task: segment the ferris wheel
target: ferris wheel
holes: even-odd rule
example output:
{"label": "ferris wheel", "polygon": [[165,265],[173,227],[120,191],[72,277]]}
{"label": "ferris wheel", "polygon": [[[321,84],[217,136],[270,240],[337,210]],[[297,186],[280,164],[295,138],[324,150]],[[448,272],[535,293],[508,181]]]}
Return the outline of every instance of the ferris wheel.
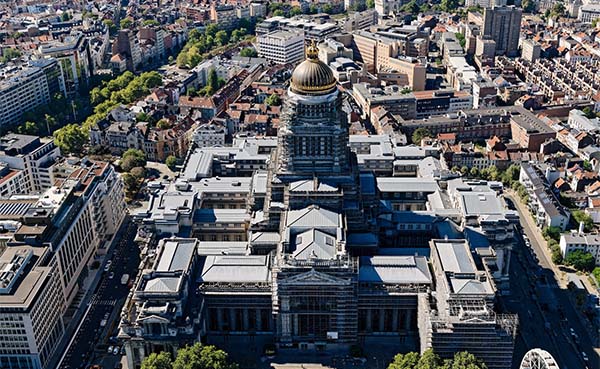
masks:
{"label": "ferris wheel", "polygon": [[544,350],[536,348],[531,350],[527,352],[522,360],[520,365],[520,369],[559,369],[558,365],[554,359],[551,354]]}

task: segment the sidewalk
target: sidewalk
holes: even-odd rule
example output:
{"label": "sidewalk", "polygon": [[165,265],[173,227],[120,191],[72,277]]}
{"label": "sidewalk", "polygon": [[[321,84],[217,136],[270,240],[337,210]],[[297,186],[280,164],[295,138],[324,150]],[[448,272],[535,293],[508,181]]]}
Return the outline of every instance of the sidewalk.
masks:
{"label": "sidewalk", "polygon": [[[128,227],[130,222],[129,215],[126,214],[118,230],[115,234],[110,242],[107,253],[104,256],[99,268],[95,272],[93,279],[91,279],[87,287],[88,287],[74,315],[70,318],[69,322],[65,328],[65,332],[50,361],[47,366],[49,368],[57,368],[61,363],[68,350],[71,339],[74,335],[81,321],[91,299],[94,295],[103,274],[102,272],[104,268],[106,261],[111,258],[114,251],[114,247],[121,238],[123,233]],[[91,277],[91,272],[88,277]]]}
{"label": "sidewalk", "polygon": [[537,242],[532,245],[539,245],[538,250],[535,250],[538,257],[543,267],[546,267],[551,269],[557,278],[557,281],[561,289],[566,287],[564,279],[564,274],[552,261],[551,253],[547,246],[547,241],[543,236],[539,227],[535,222],[527,207],[521,201],[518,195],[509,188],[506,192],[506,196],[511,199],[517,208],[521,220],[524,220],[527,224],[528,228],[534,236]]}

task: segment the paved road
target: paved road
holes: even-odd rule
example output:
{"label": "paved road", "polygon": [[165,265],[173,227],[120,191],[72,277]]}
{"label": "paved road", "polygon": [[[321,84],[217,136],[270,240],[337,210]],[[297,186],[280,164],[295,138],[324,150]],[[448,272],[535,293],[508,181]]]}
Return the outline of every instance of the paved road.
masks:
{"label": "paved road", "polygon": [[[76,331],[73,339],[68,348],[64,359],[59,367],[61,369],[74,369],[85,368],[87,364],[102,360],[106,353],[107,348],[110,344],[109,337],[115,333],[118,323],[118,316],[129,290],[128,285],[121,285],[121,278],[122,274],[128,274],[132,277],[136,275],[139,263],[139,251],[134,241],[137,227],[134,223],[130,223],[115,247],[112,258],[112,263],[109,271],[105,272],[99,285],[89,303],[81,324]],[[108,319],[105,326],[101,328],[101,323],[107,315]],[[114,273],[114,278],[109,278],[112,273]]]}
{"label": "paved road", "polygon": [[[517,343],[515,358],[516,365],[527,350],[537,347],[545,349],[553,355],[562,369],[599,368],[600,364],[598,356],[594,350],[594,345],[585,324],[585,318],[581,317],[569,298],[570,291],[559,286],[559,271],[551,261],[546,250],[546,243],[526,208],[515,197],[508,194],[507,197],[515,203],[519,212],[523,231],[530,240],[531,248],[526,247],[523,239],[519,237],[513,256],[517,256],[511,261],[511,288],[514,294],[508,298],[513,300],[503,300],[508,310],[512,309],[519,314],[521,328]],[[583,360],[582,351],[587,354],[589,362]],[[571,335],[570,328],[576,333],[577,339]],[[523,304],[524,300],[532,303]]]}

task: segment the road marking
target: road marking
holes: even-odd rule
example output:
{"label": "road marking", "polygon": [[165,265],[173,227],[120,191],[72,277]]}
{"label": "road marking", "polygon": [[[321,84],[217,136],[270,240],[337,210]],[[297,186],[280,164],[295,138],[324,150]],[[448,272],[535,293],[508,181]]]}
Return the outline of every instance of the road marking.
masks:
{"label": "road marking", "polygon": [[69,342],[64,353],[61,358],[56,367],[56,368],[60,368],[61,367],[66,355],[71,349],[71,347],[78,334],[80,333],[80,329],[84,322],[91,309],[92,305],[90,303],[87,308],[85,313],[82,317],[75,331],[75,333]]}

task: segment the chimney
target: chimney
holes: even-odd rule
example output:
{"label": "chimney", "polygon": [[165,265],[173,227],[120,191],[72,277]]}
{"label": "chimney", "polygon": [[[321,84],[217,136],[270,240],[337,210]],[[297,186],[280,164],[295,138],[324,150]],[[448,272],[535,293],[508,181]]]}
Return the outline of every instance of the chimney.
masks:
{"label": "chimney", "polygon": [[584,233],[584,223],[585,222],[581,221],[579,223],[579,235],[583,235]]}

